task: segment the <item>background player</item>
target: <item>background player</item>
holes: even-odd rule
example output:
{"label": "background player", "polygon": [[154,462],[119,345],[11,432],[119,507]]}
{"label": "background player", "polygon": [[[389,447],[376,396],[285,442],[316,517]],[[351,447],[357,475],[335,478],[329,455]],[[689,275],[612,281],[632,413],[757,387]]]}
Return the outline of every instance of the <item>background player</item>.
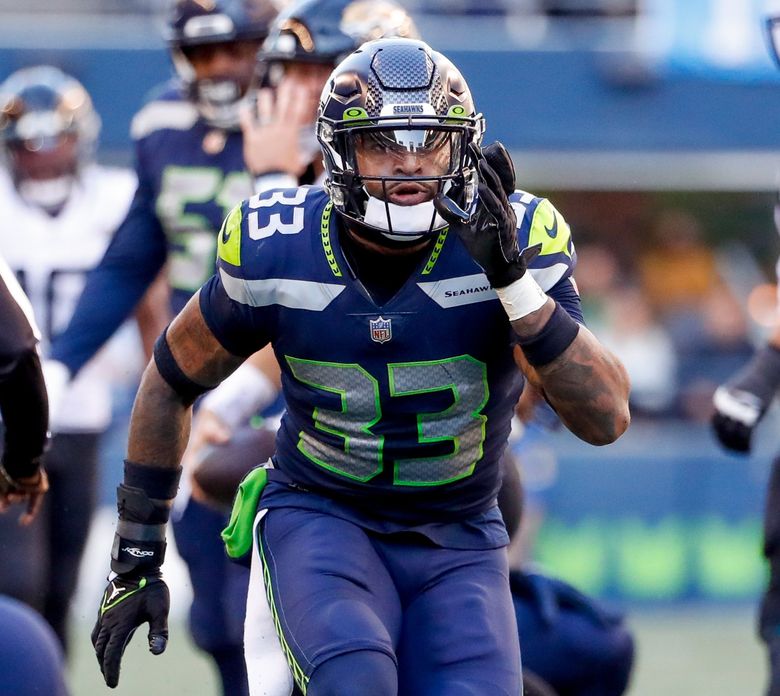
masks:
{"label": "background player", "polygon": [[[750,361],[729,380],[717,389],[713,397],[714,407],[712,423],[717,438],[724,447],[735,452],[746,454],[750,452],[753,432],[771,404],[780,386],[780,302],[775,324],[766,343],[756,351]],[[770,674],[767,696],[780,696],[780,455],[772,463],[765,506],[763,552],[769,563],[769,578],[761,603],[758,622],[758,633],[768,650]],[[776,61],[780,66],[780,16],[771,16],[767,21],[770,43]],[[780,233],[780,203],[775,207],[775,223]],[[780,259],[777,266],[780,279]],[[780,287],[777,294],[780,300]]]}
{"label": "background player", "polygon": [[[0,139],[4,168],[0,173],[0,204],[5,212],[0,219],[0,251],[26,291],[42,330],[42,349],[45,356],[52,337],[64,328],[80,294],[86,272],[97,264],[129,207],[136,181],[131,171],[99,166],[93,161],[101,122],[83,85],[53,66],[36,66],[14,72],[0,87]],[[5,561],[0,568],[0,591],[24,601],[44,614],[67,651],[67,617],[96,501],[98,477],[98,450],[100,437],[111,422],[111,385],[119,379],[137,378],[144,360],[136,337],[130,334],[84,368],[64,393],[56,388],[56,375],[49,374],[52,403],[50,426],[53,436],[44,460],[52,488],[35,522],[20,530],[9,518],[0,518],[0,545]],[[153,322],[154,303],[146,301],[144,316],[152,334],[160,322]]]}
{"label": "background player", "polygon": [[[195,0],[178,0],[170,3],[165,35],[179,79],[166,84],[135,116],[132,125],[138,186],[129,212],[98,267],[90,275],[80,301],[66,330],[53,343],[51,354],[73,376],[124,321],[163,268],[170,291],[170,311],[175,314],[214,270],[216,233],[223,218],[235,202],[251,194],[253,186],[244,166],[241,134],[238,120],[239,106],[254,76],[256,55],[277,8],[270,0],[216,0],[206,3]],[[190,626],[195,643],[215,659],[224,693],[236,696],[246,693],[240,622],[233,618],[242,614],[247,572],[227,561],[218,535],[226,520],[223,514],[203,506],[183,495],[175,526],[178,549],[188,566],[193,588]]]}
{"label": "background player", "polygon": [[[297,683],[310,694],[455,693],[474,692],[516,694],[520,687],[518,647],[506,566],[506,531],[494,502],[500,479],[499,460],[522,382],[513,351],[528,378],[543,391],[571,431],[595,445],[613,441],[628,427],[628,383],[622,366],[564,307],[580,318],[578,297],[570,278],[575,255],[566,223],[548,201],[513,191],[514,171],[505,151],[498,145],[479,151],[484,124],[456,67],[421,42],[393,39],[369,43],[338,66],[324,91],[318,127],[328,170],[328,186],[269,192],[242,204],[229,214],[220,236],[219,271],[185,307],[158,342],[133,410],[112,567],[118,575],[107,586],[92,639],[107,683],[116,684],[123,646],[139,622],[150,621],[149,646],[155,654],[166,648],[168,592],[158,572],[164,552],[164,522],[176,490],[192,402],[270,340],[279,359],[287,408],[277,440],[276,468],[255,470],[255,494],[266,476],[259,533],[269,594]],[[245,498],[236,518],[239,546],[251,546],[256,500]],[[265,588],[251,582],[248,606],[267,605]],[[255,639],[251,608],[247,618],[246,652],[251,665]],[[527,271],[538,269],[547,294]],[[555,238],[543,231],[557,226]],[[262,685],[260,672],[250,682]]]}

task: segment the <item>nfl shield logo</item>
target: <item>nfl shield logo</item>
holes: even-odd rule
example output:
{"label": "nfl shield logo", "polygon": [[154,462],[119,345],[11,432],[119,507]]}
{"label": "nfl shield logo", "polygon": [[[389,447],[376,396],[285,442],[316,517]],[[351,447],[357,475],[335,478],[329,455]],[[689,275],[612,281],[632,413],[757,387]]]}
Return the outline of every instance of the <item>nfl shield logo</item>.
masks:
{"label": "nfl shield logo", "polygon": [[391,320],[386,320],[380,316],[374,320],[369,320],[371,338],[374,342],[383,343],[392,339],[392,333]]}

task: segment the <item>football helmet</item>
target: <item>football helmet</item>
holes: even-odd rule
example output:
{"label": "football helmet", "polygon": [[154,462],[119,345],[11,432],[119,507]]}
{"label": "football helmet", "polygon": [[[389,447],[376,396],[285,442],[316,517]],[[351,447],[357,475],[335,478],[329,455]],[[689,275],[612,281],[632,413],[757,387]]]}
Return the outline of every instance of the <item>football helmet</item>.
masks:
{"label": "football helmet", "polygon": [[780,67],[780,11],[767,17],[766,22],[766,27],[769,46],[771,55],[775,62],[776,66]]}
{"label": "football helmet", "polygon": [[69,196],[81,167],[93,158],[101,123],[88,93],[79,81],[53,66],[37,66],[19,70],[8,77],[0,86],[0,140],[4,158],[20,196],[29,203],[40,207],[52,214],[59,212]]}
{"label": "football helmet", "polygon": [[[477,181],[474,152],[480,147],[484,131],[484,118],[476,112],[469,88],[459,70],[444,56],[418,40],[392,38],[368,42],[341,62],[334,70],[322,92],[317,123],[317,134],[323,154],[327,177],[326,185],[335,207],[352,230],[381,242],[406,242],[439,232],[448,225],[435,211],[432,200],[437,192],[446,192],[463,210],[470,210],[475,200]],[[389,163],[381,172],[366,169],[371,157]]]}
{"label": "football helmet", "polygon": [[209,45],[239,42],[260,42],[267,36],[270,23],[277,14],[277,5],[271,0],[173,0],[169,10],[164,37],[170,49],[174,65],[185,86],[188,98],[196,104],[201,115],[211,126],[227,129],[238,129],[239,102],[246,92],[252,77],[251,71],[245,76],[238,70],[204,79],[198,79],[190,57],[193,52]]}
{"label": "football helmet", "polygon": [[259,57],[264,62],[271,64],[275,62],[296,61],[334,65],[366,41],[391,37],[420,38],[410,14],[393,0],[302,0],[286,7],[274,21]]}

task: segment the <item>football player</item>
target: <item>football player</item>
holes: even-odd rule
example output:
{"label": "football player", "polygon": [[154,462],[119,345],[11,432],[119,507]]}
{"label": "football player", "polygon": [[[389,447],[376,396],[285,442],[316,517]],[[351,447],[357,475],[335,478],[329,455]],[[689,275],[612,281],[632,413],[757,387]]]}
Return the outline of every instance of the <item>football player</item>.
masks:
{"label": "football player", "polygon": [[[751,360],[724,384],[717,388],[713,398],[714,408],[712,423],[717,440],[727,449],[737,453],[746,454],[751,450],[753,432],[771,404],[780,386],[780,286],[778,292],[778,312],[774,328],[765,344],[757,350]],[[769,579],[761,603],[758,621],[758,632],[768,651],[770,674],[767,696],[780,696],[780,455],[773,462],[765,504],[763,552],[769,563]],[[767,28],[774,60],[780,66],[780,15],[767,18]],[[775,225],[780,233],[780,201],[775,205]],[[780,259],[777,265],[777,274],[780,279]]]}
{"label": "football player", "polygon": [[[13,503],[24,503],[25,511],[19,521],[23,526],[33,522],[48,490],[47,476],[41,462],[47,438],[48,402],[37,345],[41,334],[32,316],[32,308],[9,267],[0,259],[0,343],[0,406],[4,427],[4,444],[0,468],[0,513],[6,512]],[[67,696],[61,648],[52,630],[39,615],[26,605],[11,598],[0,595],[0,693],[27,696],[43,692],[55,696]]]}
{"label": "football player", "polygon": [[[0,173],[0,251],[19,280],[31,302],[42,331],[41,351],[45,357],[52,337],[63,330],[79,296],[87,271],[98,263],[130,205],[136,183],[133,171],[96,165],[94,158],[100,122],[87,91],[76,79],[51,66],[35,66],[16,71],[0,85],[0,145],[4,167]],[[0,519],[0,545],[5,561],[0,568],[0,591],[32,605],[44,615],[67,650],[67,615],[97,498],[99,439],[111,422],[111,383],[137,375],[144,361],[138,344],[128,332],[112,349],[89,363],[63,393],[50,382],[51,412],[49,426],[53,436],[44,460],[52,488],[35,522],[21,531],[8,518]],[[151,323],[150,334],[158,329],[159,321]]]}
{"label": "football player", "polygon": [[150,650],[161,653],[167,642],[168,589],[159,572],[165,549],[165,525],[176,489],[194,400],[269,342],[278,357],[286,406],[272,467],[255,469],[241,484],[227,541],[232,556],[251,555],[245,646],[253,693],[267,693],[254,658],[264,659],[269,637],[253,632],[254,611],[272,609],[279,633],[276,647],[287,659],[299,688],[310,695],[517,693],[521,690],[519,647],[508,579],[505,527],[495,503],[511,416],[525,377],[542,390],[570,431],[594,445],[612,442],[628,427],[628,381],[621,363],[582,325],[579,298],[571,278],[575,257],[569,226],[548,200],[514,190],[514,169],[500,144],[480,148],[485,124],[457,67],[423,42],[407,39],[384,39],[365,44],[336,67],[323,90],[317,126],[327,173],[327,186],[271,190],[243,202],[228,215],[219,236],[218,269],[157,341],[132,412],[124,482],[118,489],[120,517],[112,553],[112,576],[101,603],[92,641],[108,684],[117,683],[122,652],[133,630],[148,620]]}
{"label": "football player", "polygon": [[[257,52],[277,11],[272,0],[171,0],[166,23],[166,38],[178,78],[167,84],[137,113],[132,123],[138,184],[131,208],[98,267],[90,275],[79,303],[66,330],[53,343],[51,354],[73,376],[126,318],[163,268],[170,291],[170,315],[176,313],[214,270],[216,235],[221,221],[236,201],[252,194],[252,182],[245,169],[238,113],[254,74]],[[184,496],[174,521],[178,548],[188,567],[193,587],[190,626],[196,644],[216,661],[224,693],[239,696],[247,691],[242,650],[242,623],[233,617],[242,616],[247,572],[226,560],[219,536],[226,517]]]}

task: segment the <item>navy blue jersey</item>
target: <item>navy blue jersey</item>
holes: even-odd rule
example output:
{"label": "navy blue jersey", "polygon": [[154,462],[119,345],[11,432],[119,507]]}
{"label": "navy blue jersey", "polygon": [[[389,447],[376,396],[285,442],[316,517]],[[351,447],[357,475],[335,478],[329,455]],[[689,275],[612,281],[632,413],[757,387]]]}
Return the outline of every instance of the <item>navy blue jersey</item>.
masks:
{"label": "navy blue jersey", "polygon": [[[493,507],[500,480],[498,461],[506,445],[512,413],[522,386],[522,376],[513,359],[513,330],[494,291],[457,236],[444,232],[395,296],[379,307],[350,271],[339,245],[339,218],[321,187],[271,191],[244,202],[228,216],[220,234],[218,272],[202,289],[200,303],[206,322],[227,351],[247,356],[271,341],[280,365],[287,408],[277,438],[277,467],[298,484],[382,516],[412,524],[468,518]],[[581,320],[578,297],[570,279],[576,257],[567,224],[548,201],[519,191],[514,196],[522,245],[544,243],[531,271],[542,286]]]}
{"label": "navy blue jersey", "polygon": [[252,194],[251,180],[244,167],[241,132],[227,132],[211,127],[200,118],[195,105],[185,99],[176,84],[169,84],[160,94],[145,105],[134,118],[132,126],[138,182],[138,188],[127,216],[117,231],[103,259],[90,275],[70,326],[53,344],[52,357],[66,364],[73,374],[78,371],[130,314],[154,278],[168,261],[167,272],[172,291],[172,311],[178,312],[195,291],[214,273],[216,231],[234,204]]}

